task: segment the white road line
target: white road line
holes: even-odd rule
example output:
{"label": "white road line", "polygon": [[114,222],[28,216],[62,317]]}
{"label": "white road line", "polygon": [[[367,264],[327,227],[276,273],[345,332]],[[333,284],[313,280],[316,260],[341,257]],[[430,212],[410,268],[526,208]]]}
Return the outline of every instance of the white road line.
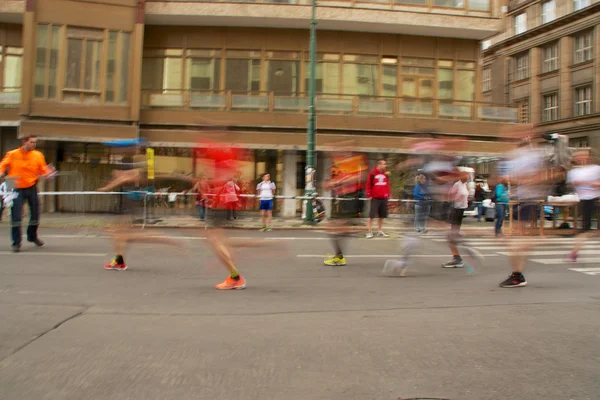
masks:
{"label": "white road line", "polygon": [[569,265],[583,263],[600,263],[600,257],[583,257],[578,259],[577,263],[573,263],[565,261],[565,259],[558,258],[542,259],[530,259],[530,261],[542,264],[552,265],[569,264]]}
{"label": "white road line", "polygon": [[[487,247],[471,246],[478,250],[485,251],[506,251],[508,247],[507,244],[503,246],[495,246]],[[559,245],[553,244],[546,244],[545,246],[551,246],[555,249],[559,248],[568,250],[573,248],[575,244],[563,244]],[[600,245],[585,245],[581,247],[584,249],[600,249]],[[541,245],[536,247],[539,248],[544,246]]]}
{"label": "white road line", "polygon": [[[403,256],[398,254],[392,255],[377,255],[372,254],[370,255],[344,255],[345,258],[398,258]],[[425,255],[411,255],[410,258],[448,258],[452,256],[447,254],[435,255],[423,254]],[[312,255],[300,254],[296,256],[299,258],[322,258],[327,257],[323,254],[317,255],[312,254]],[[495,257],[498,255],[493,254],[491,255],[487,255],[484,257]]]}
{"label": "white road line", "polygon": [[[531,238],[497,239],[471,239],[467,237],[465,241],[471,244],[478,244],[482,245],[489,244],[489,245],[516,242],[523,243],[521,242],[542,243],[549,243],[572,242],[578,240],[575,238],[539,238],[535,239]],[[446,242],[446,239],[432,239],[433,241],[440,242]]]}
{"label": "white road line", "polygon": [[[498,252],[498,254],[507,256],[511,255],[530,256],[558,255],[563,255],[566,257],[569,251],[557,251],[549,250],[547,251],[542,251],[520,252],[509,252],[511,251],[503,252]],[[600,255],[600,250],[580,250],[578,254],[589,255]]]}
{"label": "white road line", "polygon": [[105,253],[84,253],[76,252],[78,253],[72,252],[42,252],[44,251],[36,252],[31,252],[23,251],[25,252],[16,253],[5,251],[0,251],[0,255],[11,255],[19,257],[24,256],[53,256],[76,257],[105,257],[108,255]]}
{"label": "white road line", "polygon": [[596,275],[600,275],[600,268],[569,268],[569,270],[575,271],[594,276]]}

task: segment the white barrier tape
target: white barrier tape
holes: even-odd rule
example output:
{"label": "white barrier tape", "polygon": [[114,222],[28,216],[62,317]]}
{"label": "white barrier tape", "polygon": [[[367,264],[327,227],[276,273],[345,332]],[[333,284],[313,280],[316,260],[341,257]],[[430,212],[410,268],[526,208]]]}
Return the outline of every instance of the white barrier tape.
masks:
{"label": "white barrier tape", "polygon": [[[109,192],[87,191],[69,192],[39,192],[38,195],[43,196],[77,195],[129,195],[133,194],[142,195],[146,197],[154,197],[161,196],[168,197],[169,195],[184,196],[197,196],[196,193],[168,193],[138,191],[120,192]],[[348,198],[326,197],[291,196],[274,196],[275,199],[304,200],[314,199],[323,200],[355,201],[357,200],[364,201],[372,200],[368,198]],[[388,199],[389,202],[415,203],[419,200],[409,199]],[[248,194],[239,194],[238,197],[254,198],[258,195]],[[7,195],[13,192],[0,192],[0,196]],[[212,197],[217,196],[214,194],[207,194],[203,196]],[[472,202],[472,204],[479,204],[479,202]],[[519,203],[510,203],[514,205]]]}

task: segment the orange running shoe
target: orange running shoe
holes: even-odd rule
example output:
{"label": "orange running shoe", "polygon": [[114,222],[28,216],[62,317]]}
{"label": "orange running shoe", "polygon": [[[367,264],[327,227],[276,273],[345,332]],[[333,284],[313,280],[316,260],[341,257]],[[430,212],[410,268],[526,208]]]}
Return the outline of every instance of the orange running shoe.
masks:
{"label": "orange running shoe", "polygon": [[223,290],[238,290],[245,289],[246,287],[246,282],[244,278],[240,275],[238,280],[233,279],[229,275],[225,280],[225,281],[221,283],[216,285],[216,289]]}

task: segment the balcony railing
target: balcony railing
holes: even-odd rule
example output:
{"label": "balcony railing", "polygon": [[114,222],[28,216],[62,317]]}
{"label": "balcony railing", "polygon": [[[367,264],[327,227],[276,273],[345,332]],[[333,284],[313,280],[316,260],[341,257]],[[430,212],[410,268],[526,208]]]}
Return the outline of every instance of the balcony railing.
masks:
{"label": "balcony railing", "polygon": [[17,108],[20,106],[21,98],[21,91],[0,91],[0,108]]}
{"label": "balcony railing", "polygon": [[[315,103],[317,113],[324,115],[338,115],[371,116],[397,118],[403,117],[498,122],[503,123],[517,123],[518,109],[486,103],[451,100],[429,99],[421,99],[405,97],[374,97],[350,95],[323,94],[316,96]],[[205,110],[233,112],[243,111],[279,113],[308,113],[309,98],[301,96],[284,96],[276,95],[272,92],[259,92],[248,94],[234,93],[230,91],[208,92],[186,90],[165,92],[158,90],[156,91],[142,91],[142,108],[148,110]]]}
{"label": "balcony railing", "polygon": [[[396,10],[409,10],[413,8],[418,11],[435,9],[444,10],[461,10],[475,12],[491,13],[491,0],[469,0],[468,2],[463,0],[318,0],[318,6],[379,9]],[[149,2],[195,2],[218,3],[238,3],[261,4],[304,5],[308,6],[312,5],[312,0],[146,0]]]}

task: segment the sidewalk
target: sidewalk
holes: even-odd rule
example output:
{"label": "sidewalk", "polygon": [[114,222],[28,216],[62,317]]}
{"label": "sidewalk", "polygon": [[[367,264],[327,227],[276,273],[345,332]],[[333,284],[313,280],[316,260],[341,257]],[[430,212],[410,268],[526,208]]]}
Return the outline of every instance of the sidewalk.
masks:
{"label": "sidewalk", "polygon": [[[82,214],[60,213],[46,213],[41,215],[41,226],[55,228],[104,228],[112,225],[132,221],[131,216],[108,214]],[[158,216],[156,221],[147,221],[145,228],[204,228],[206,224],[193,215],[168,215],[166,216]],[[274,217],[272,221],[273,230],[298,229],[323,230],[324,224],[307,225],[299,218],[286,218]],[[385,220],[384,226],[385,230],[396,231],[401,230],[406,231],[412,229],[412,215],[394,215]],[[250,216],[244,215],[235,220],[229,221],[224,227],[238,229],[260,229],[262,225],[259,216]],[[475,218],[465,218],[463,225],[470,229],[493,230],[494,222],[477,222]],[[361,223],[366,227],[367,218],[360,218]],[[133,224],[141,227],[141,222],[137,221]],[[3,220],[2,224],[10,224],[10,221]],[[24,224],[29,219],[25,217]]]}

